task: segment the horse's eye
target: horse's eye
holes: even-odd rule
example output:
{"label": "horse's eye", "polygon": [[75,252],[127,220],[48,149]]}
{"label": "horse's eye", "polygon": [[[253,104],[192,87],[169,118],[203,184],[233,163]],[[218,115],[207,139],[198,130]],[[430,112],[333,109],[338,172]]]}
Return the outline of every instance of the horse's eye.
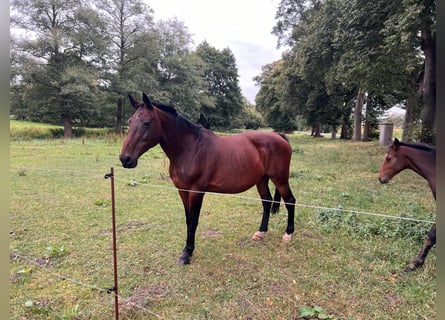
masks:
{"label": "horse's eye", "polygon": [[148,128],[150,126],[150,122],[147,121],[143,123],[143,127],[146,128]]}
{"label": "horse's eye", "polygon": [[390,156],[386,156],[386,159],[385,159],[388,163],[391,159],[391,157]]}

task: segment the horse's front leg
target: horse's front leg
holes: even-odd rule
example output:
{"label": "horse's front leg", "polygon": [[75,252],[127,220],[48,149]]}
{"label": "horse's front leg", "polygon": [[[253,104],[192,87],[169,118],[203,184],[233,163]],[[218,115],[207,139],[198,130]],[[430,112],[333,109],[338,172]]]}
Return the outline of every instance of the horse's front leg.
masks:
{"label": "horse's front leg", "polygon": [[405,272],[410,272],[415,270],[423,265],[426,258],[431,248],[433,247],[436,242],[436,223],[434,223],[428,234],[426,239],[420,252],[416,258],[405,268]]}
{"label": "horse's front leg", "polygon": [[186,218],[187,232],[186,245],[177,262],[178,265],[185,265],[190,264],[192,255],[195,247],[195,234],[197,229],[201,207],[203,201],[204,193],[193,193],[181,191],[180,193],[184,206]]}

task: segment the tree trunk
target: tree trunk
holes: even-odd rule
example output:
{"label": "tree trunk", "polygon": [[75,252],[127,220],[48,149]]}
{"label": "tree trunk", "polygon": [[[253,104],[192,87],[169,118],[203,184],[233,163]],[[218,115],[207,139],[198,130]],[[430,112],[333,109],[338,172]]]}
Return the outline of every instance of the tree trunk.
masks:
{"label": "tree trunk", "polygon": [[410,94],[408,97],[406,107],[404,122],[403,127],[402,141],[409,142],[413,141],[414,139],[414,133],[413,131],[415,123],[414,122],[416,118],[415,119],[414,112],[414,105],[417,101],[416,97]]}
{"label": "tree trunk", "polygon": [[356,104],[354,112],[354,128],[353,141],[361,141],[361,131],[362,113],[364,101],[364,92],[360,89],[358,92],[357,97]]}
{"label": "tree trunk", "polygon": [[371,110],[372,106],[368,99],[368,102],[366,106],[366,110],[365,117],[363,132],[362,141],[366,142],[369,141],[369,137],[371,130]]}
{"label": "tree trunk", "polygon": [[349,133],[350,129],[349,124],[349,119],[348,119],[345,121],[344,119],[341,128],[340,139],[348,140],[350,139],[350,135]]}
{"label": "tree trunk", "polygon": [[116,134],[122,134],[123,132],[122,128],[123,120],[123,103],[122,96],[119,96],[117,100],[116,117],[116,125],[115,130]]}
{"label": "tree trunk", "polygon": [[313,126],[313,137],[316,138],[322,137],[321,132],[321,125],[318,123]]}
{"label": "tree trunk", "polygon": [[422,89],[422,85],[419,81],[423,82],[423,71],[421,75],[420,74],[421,79],[416,80],[414,76],[411,76],[408,80],[407,100],[406,107],[405,116],[404,120],[403,127],[402,141],[409,142],[416,140],[415,127],[415,123],[416,119],[419,119],[420,109],[420,100]]}
{"label": "tree trunk", "polygon": [[349,140],[351,139],[352,132],[351,131],[351,122],[350,118],[352,110],[352,102],[350,98],[349,97],[345,97],[344,104],[344,108],[342,118],[342,123],[341,128],[340,139]]}
{"label": "tree trunk", "polygon": [[331,128],[331,139],[336,139],[337,130],[337,126],[336,125],[332,125]]}
{"label": "tree trunk", "polygon": [[421,142],[435,144],[435,140],[436,132],[435,128],[436,106],[436,44],[430,28],[427,24],[421,32],[421,44],[425,57],[425,69],[423,87],[423,105],[421,113],[422,127],[420,140]]}
{"label": "tree trunk", "polygon": [[71,118],[69,114],[65,114],[62,119],[64,128],[64,137],[69,138],[73,138],[73,131],[72,127]]}

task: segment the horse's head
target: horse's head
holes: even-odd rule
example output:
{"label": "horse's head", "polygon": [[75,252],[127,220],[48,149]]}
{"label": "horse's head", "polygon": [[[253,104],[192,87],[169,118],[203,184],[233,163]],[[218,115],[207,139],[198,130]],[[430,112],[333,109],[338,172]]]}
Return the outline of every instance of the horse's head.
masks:
{"label": "horse's head", "polygon": [[132,117],[128,120],[129,126],[128,134],[125,140],[119,157],[124,168],[133,168],[137,166],[137,162],[140,156],[159,143],[162,133],[162,129],[159,117],[154,107],[144,92],[143,97],[143,103],[138,103],[130,94],[129,97],[130,103],[136,110]]}
{"label": "horse's head", "polygon": [[383,163],[381,168],[379,172],[379,181],[384,184],[389,182],[396,174],[403,170],[404,167],[399,155],[398,154],[400,143],[397,137],[394,141],[390,140],[387,152]]}

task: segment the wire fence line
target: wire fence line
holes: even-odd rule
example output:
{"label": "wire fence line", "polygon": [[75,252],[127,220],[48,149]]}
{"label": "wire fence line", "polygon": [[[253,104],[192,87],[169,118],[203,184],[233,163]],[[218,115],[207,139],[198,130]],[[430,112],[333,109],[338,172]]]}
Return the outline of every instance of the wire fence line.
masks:
{"label": "wire fence line", "polygon": [[[39,268],[52,276],[71,283],[77,285],[89,288],[95,290],[99,292],[108,294],[112,293],[112,290],[108,288],[102,288],[96,285],[89,284],[74,278],[69,277],[51,270],[37,261],[14,251],[12,251],[11,254],[15,259],[18,258],[27,262],[35,266],[39,267]],[[128,298],[123,297],[118,295],[120,301],[128,302],[132,306],[137,308],[160,319],[164,319],[163,317],[142,306],[137,304],[133,302]]]}
{"label": "wire fence line", "polygon": [[[109,289],[100,287],[94,284],[90,284],[54,271],[38,262],[38,259],[33,259],[14,250],[11,250],[11,256],[15,259],[19,259],[27,262],[35,266],[54,277],[72,283],[72,284],[96,290],[102,293],[111,293]],[[421,219],[370,212],[337,208],[332,208],[320,206],[295,203],[291,205],[313,209],[326,210],[378,217],[413,221],[433,224],[435,222]],[[205,193],[220,196],[226,196],[251,201],[269,201],[267,200],[262,200],[257,197],[251,197],[233,194],[227,194],[194,190],[180,189],[173,187],[155,184],[151,184],[143,181],[131,180],[119,178],[114,175],[114,179],[127,184],[132,182],[132,181],[142,186],[167,190],[172,191],[180,191],[201,193]],[[96,172],[83,171],[67,169],[54,169],[43,167],[38,167],[22,166],[20,167],[10,168],[10,170],[31,170],[44,171],[50,173],[72,174],[94,177],[100,179],[104,179],[104,174],[99,174]],[[159,319],[164,319],[163,317],[142,306],[135,303],[129,298],[127,298],[117,295],[120,301],[126,302],[132,306],[141,310]],[[276,202],[271,200],[268,202]]]}
{"label": "wire fence line", "polygon": [[[410,221],[422,223],[434,224],[435,221],[402,216],[398,216],[381,213],[370,212],[364,211],[339,208],[335,208],[306,204],[301,204],[297,202],[295,204],[283,202],[286,205],[293,205],[299,207],[337,212],[341,212],[362,215],[393,219]],[[120,178],[115,175],[115,180],[127,183],[133,183],[147,187],[162,189],[173,191],[182,191],[194,193],[203,193],[221,196],[229,197],[258,202],[265,201],[274,203],[277,201],[271,200],[265,200],[255,197],[251,197],[234,194],[228,194],[204,191],[196,190],[179,189],[175,187],[163,186],[165,185],[152,184],[145,182],[132,179],[130,181]],[[56,172],[76,174],[87,176],[91,176],[103,178],[103,174],[99,175],[96,173],[63,169],[53,169],[42,167],[22,167],[13,169],[18,170],[32,169],[37,170],[45,170],[49,172]]]}

